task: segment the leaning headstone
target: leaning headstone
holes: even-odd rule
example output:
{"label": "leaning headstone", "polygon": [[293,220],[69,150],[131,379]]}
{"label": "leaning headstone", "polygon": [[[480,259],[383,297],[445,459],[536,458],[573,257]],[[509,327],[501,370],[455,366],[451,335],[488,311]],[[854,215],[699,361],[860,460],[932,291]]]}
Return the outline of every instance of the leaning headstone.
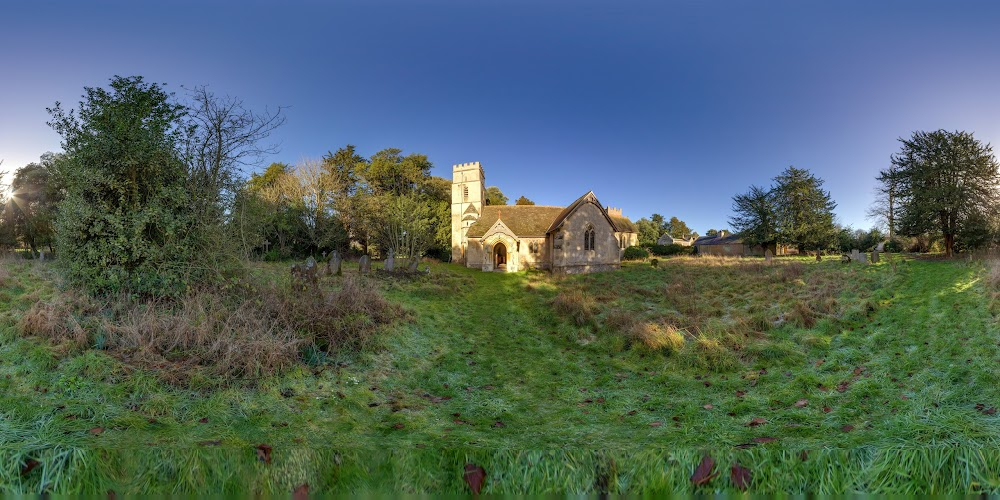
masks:
{"label": "leaning headstone", "polygon": [[305,264],[305,268],[308,269],[312,269],[316,267],[317,263],[315,259],[311,256],[306,260]]}
{"label": "leaning headstone", "polygon": [[773,255],[770,249],[766,249],[764,256],[766,262],[771,262],[773,258]]}
{"label": "leaning headstone", "polygon": [[328,273],[331,274],[341,275],[341,264],[342,266],[341,258],[339,252],[335,250],[332,254],[327,264]]}
{"label": "leaning headstone", "polygon": [[383,269],[388,272],[393,272],[395,267],[395,258],[393,249],[389,248],[388,255],[385,261]]}
{"label": "leaning headstone", "polygon": [[877,249],[872,252],[871,259],[871,263],[875,264],[879,263],[880,257],[880,253]]}
{"label": "leaning headstone", "polygon": [[859,263],[864,264],[868,264],[867,253],[859,253],[858,259],[857,259]]}
{"label": "leaning headstone", "polygon": [[369,274],[371,270],[371,261],[368,255],[363,255],[359,261],[359,274],[364,275]]}

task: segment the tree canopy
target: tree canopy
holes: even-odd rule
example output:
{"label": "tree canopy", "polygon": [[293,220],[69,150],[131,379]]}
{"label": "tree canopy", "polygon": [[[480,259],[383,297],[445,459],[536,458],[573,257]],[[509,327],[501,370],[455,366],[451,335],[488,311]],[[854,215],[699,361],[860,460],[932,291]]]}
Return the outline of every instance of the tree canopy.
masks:
{"label": "tree canopy", "polygon": [[891,156],[891,167],[881,171],[878,179],[883,191],[893,193],[896,213],[891,223],[899,233],[910,236],[933,232],[943,235],[946,254],[952,255],[956,246],[971,248],[988,243],[997,230],[998,207],[1000,203],[1000,173],[990,145],[981,143],[970,132],[937,130],[931,132],[917,131],[908,139],[898,139],[902,143],[899,152]]}
{"label": "tree canopy", "polygon": [[535,202],[522,195],[515,201],[515,205],[535,205]]}
{"label": "tree canopy", "polygon": [[835,240],[834,214],[833,210],[836,206],[828,192],[822,189],[823,181],[804,169],[789,167],[774,179],[772,187],[768,189],[752,185],[747,193],[735,196],[733,200],[733,215],[728,222],[747,244],[774,247],[779,244],[797,245],[800,250],[819,249],[833,245]]}
{"label": "tree canopy", "polygon": [[485,190],[485,194],[486,198],[485,203],[487,205],[506,205],[509,200],[500,189],[498,186],[488,186]]}

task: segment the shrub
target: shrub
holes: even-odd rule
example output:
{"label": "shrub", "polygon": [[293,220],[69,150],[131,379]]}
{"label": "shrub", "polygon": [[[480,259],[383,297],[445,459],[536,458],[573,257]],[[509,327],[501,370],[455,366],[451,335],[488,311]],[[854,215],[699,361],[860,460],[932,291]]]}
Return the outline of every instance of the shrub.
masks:
{"label": "shrub", "polygon": [[658,259],[654,259],[651,259],[650,263],[653,268],[657,268],[659,263]]}
{"label": "shrub", "polygon": [[557,313],[561,314],[570,318],[578,325],[583,326],[592,323],[597,305],[594,300],[579,290],[567,290],[562,292],[553,299],[552,304]]}
{"label": "shrub", "polygon": [[649,247],[651,254],[659,256],[667,256],[687,254],[693,253],[694,248],[671,243],[670,245],[653,245]]}
{"label": "shrub", "polygon": [[902,252],[904,250],[903,243],[897,239],[893,239],[886,242],[883,248],[885,252],[896,253]]}
{"label": "shrub", "polygon": [[636,246],[632,246],[625,249],[623,257],[624,260],[634,261],[635,260],[643,260],[647,258],[649,254],[646,250],[641,247]]}

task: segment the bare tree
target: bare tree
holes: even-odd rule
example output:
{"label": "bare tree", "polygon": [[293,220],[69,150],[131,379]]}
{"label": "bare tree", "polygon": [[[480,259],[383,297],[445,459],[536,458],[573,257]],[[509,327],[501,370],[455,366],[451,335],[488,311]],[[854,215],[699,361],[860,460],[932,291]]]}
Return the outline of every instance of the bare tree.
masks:
{"label": "bare tree", "polygon": [[225,205],[231,198],[246,168],[259,166],[265,158],[278,152],[279,144],[275,143],[263,144],[274,130],[286,122],[281,106],[275,111],[256,112],[246,108],[242,99],[231,97],[218,97],[202,85],[188,91],[192,102],[189,106],[187,154],[189,182],[203,215],[220,217],[225,211]]}

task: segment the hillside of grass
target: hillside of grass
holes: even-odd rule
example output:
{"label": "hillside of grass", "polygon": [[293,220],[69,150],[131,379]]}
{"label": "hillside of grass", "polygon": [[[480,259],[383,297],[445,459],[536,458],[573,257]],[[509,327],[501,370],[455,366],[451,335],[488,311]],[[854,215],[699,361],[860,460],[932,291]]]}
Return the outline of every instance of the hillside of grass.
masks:
{"label": "hillside of grass", "polygon": [[[364,353],[304,357],[274,375],[220,382],[176,383],[151,364],[138,364],[92,341],[102,334],[82,326],[85,342],[72,345],[24,333],[24,317],[38,304],[65,300],[56,271],[46,263],[5,261],[0,279],[0,491],[71,493],[288,493],[305,485],[313,493],[468,493],[467,464],[484,468],[483,492],[491,493],[715,491],[746,487],[759,492],[995,492],[1000,486],[1000,455],[987,452],[1000,444],[1000,390],[995,383],[1000,355],[995,286],[980,263],[900,259],[865,267],[805,259],[749,260],[676,258],[627,265],[619,272],[558,278],[544,273],[483,273],[448,264],[433,265],[429,276],[416,278],[370,277],[372,285],[407,314],[384,328]],[[287,265],[260,265],[255,277],[287,292]],[[714,464],[699,486],[691,476],[706,455]],[[336,292],[346,277],[325,277],[320,286]],[[748,470],[746,482],[733,466]]]}

